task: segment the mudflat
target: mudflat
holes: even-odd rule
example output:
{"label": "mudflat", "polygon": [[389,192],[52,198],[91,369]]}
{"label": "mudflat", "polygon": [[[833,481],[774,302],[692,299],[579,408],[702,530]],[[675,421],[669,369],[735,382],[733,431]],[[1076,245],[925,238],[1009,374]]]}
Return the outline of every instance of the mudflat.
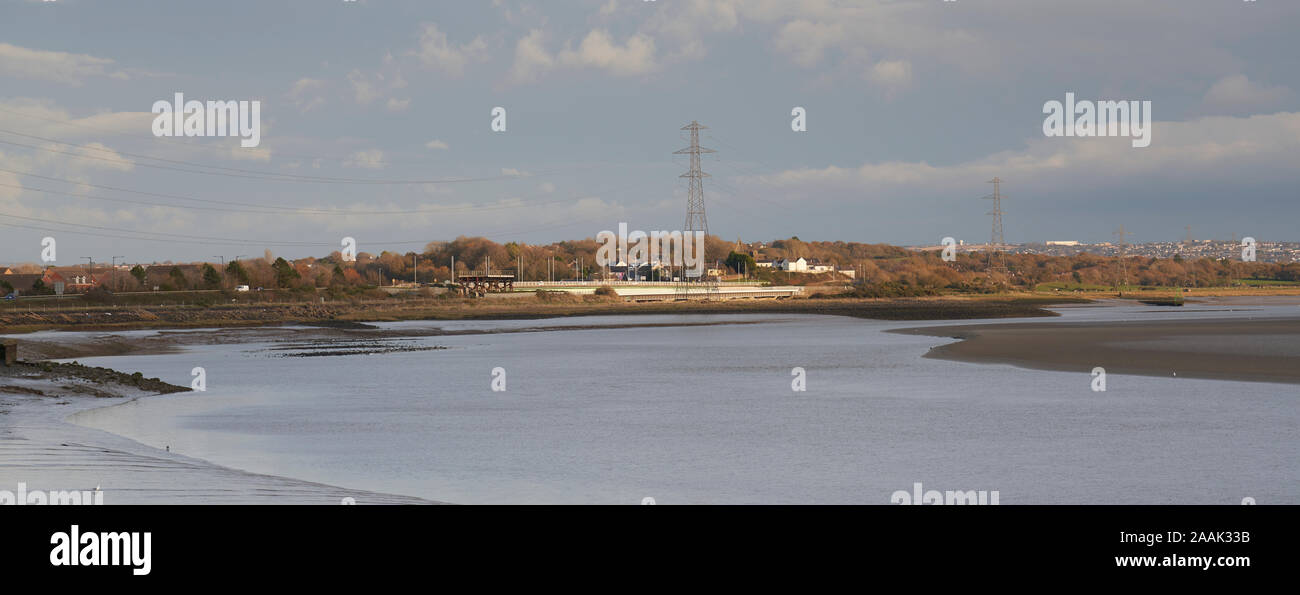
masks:
{"label": "mudflat", "polygon": [[1259,319],[1187,320],[1160,322],[1061,322],[1007,323],[903,329],[893,332],[955,338],[963,340],[931,349],[926,357],[981,363],[999,363],[1037,369],[1089,372],[1095,367],[1104,367],[1107,373],[1300,384],[1300,318]]}

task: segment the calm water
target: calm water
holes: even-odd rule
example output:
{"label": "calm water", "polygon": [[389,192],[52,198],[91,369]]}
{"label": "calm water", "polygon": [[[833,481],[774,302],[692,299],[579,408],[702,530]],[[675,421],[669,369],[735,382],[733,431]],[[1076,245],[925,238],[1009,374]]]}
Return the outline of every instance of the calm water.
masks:
{"label": "calm water", "polygon": [[[150,398],[80,414],[73,421],[230,467],[356,488],[461,503],[638,503],[648,495],[660,503],[888,503],[891,493],[921,481],[928,490],[999,490],[1001,503],[1238,503],[1248,495],[1263,503],[1300,503],[1300,389],[1292,385],[1110,375],[1107,393],[1092,393],[1087,362],[1075,374],[925,359],[921,355],[945,339],[884,333],[884,329],[922,326],[836,317],[730,315],[583,318],[558,321],[397,322],[390,327],[489,328],[556,328],[573,325],[688,321],[763,322],[720,326],[547,331],[402,340],[402,345],[440,345],[447,350],[322,357],[282,357],[284,342],[195,347],[183,354],[100,358],[93,362],[189,385],[191,367],[205,367],[208,392]],[[1066,310],[1067,319],[1300,315],[1295,305],[1253,309],[1074,308]],[[791,368],[807,370],[807,392],[791,391]],[[491,391],[492,369],[505,368],[507,391]]]}

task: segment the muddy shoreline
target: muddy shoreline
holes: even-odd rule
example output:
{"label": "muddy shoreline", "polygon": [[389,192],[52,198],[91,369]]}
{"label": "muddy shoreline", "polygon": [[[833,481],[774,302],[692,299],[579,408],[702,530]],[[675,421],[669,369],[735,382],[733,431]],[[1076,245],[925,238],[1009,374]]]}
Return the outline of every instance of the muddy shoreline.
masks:
{"label": "muddy shoreline", "polygon": [[961,297],[890,299],[810,299],[697,301],[647,303],[629,303],[612,301],[552,302],[530,299],[506,300],[430,300],[410,303],[374,304],[280,304],[192,306],[89,307],[53,312],[34,310],[0,310],[0,335],[49,330],[109,331],[310,325],[343,330],[364,328],[366,322],[386,322],[410,320],[523,320],[605,315],[704,314],[826,314],[886,320],[927,320],[1055,316],[1044,307],[1059,304],[1089,302],[1082,298],[1042,296]]}
{"label": "muddy shoreline", "polygon": [[1154,322],[1038,322],[1031,324],[988,324],[900,329],[889,332],[961,339],[932,349],[925,357],[989,364],[1008,364],[1027,368],[1088,373],[1095,367],[1103,367],[1108,374],[1121,374],[1300,384],[1300,325],[1300,318],[1229,319],[1177,320]]}

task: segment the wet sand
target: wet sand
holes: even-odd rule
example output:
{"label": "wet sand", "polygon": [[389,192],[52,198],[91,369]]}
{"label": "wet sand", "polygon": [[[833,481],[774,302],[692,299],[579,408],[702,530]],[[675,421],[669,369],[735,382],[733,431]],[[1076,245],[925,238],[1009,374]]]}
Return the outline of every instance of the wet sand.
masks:
{"label": "wet sand", "polygon": [[428,500],[344,488],[274,476],[249,473],[145,446],[123,437],[70,423],[66,418],[78,412],[101,407],[150,393],[124,393],[121,398],[92,397],[83,395],[51,394],[47,387],[45,396],[0,393],[0,490],[18,493],[18,482],[24,483],[27,491],[80,490],[103,490],[103,504],[304,504],[337,505],[350,496],[358,504],[432,504]]}
{"label": "wet sand", "polygon": [[[60,491],[90,493],[99,488],[103,504],[305,504],[338,505],[347,497],[359,504],[433,504],[419,498],[371,492],[236,470],[144,445],[120,436],[86,427],[69,421],[82,411],[128,402],[139,397],[183,391],[188,389],[107,369],[60,363],[20,363],[15,366],[0,366],[0,490],[11,494]],[[19,350],[24,359],[33,359],[43,347],[56,351],[67,350],[80,356],[131,352],[130,341],[120,337],[84,335],[25,344],[32,350]],[[137,346],[144,350],[164,351],[177,348],[177,343],[166,339]]]}
{"label": "wet sand", "polygon": [[38,309],[21,309],[21,304],[0,308],[0,332],[15,333],[47,330],[116,331],[147,329],[182,329],[267,327],[281,325],[315,325],[342,329],[357,328],[361,323],[412,320],[529,320],[607,315],[722,314],[828,314],[887,320],[967,319],[1054,316],[1045,306],[1068,303],[1085,303],[1090,300],[1074,296],[1027,295],[865,299],[848,298],[703,300],[639,303],[610,299],[589,299],[570,295],[535,299],[437,299],[377,304],[309,303],[224,304],[208,306],[79,306],[48,312]]}
{"label": "wet sand", "polygon": [[933,348],[926,357],[981,363],[1009,364],[1027,368],[1088,373],[1095,367],[1103,367],[1108,374],[1122,374],[1300,384],[1300,318],[1277,319],[1187,320],[1152,322],[1046,322],[929,327],[898,330],[894,332],[961,339],[961,341]]}

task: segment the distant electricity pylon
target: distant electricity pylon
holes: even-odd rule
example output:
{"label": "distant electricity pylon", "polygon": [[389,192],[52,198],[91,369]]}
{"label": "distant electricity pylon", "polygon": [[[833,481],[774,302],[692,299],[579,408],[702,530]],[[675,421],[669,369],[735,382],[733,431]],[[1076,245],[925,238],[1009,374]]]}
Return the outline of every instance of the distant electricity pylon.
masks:
{"label": "distant electricity pylon", "polygon": [[[701,154],[717,152],[699,145],[699,131],[708,127],[693,121],[679,130],[690,131],[690,146],[673,153],[690,155],[690,170],[680,176],[689,180],[687,213],[683,230],[686,243],[690,242],[696,233],[703,234],[707,238],[708,228],[703,192],[702,179],[711,176],[701,170]],[[683,283],[687,282],[686,268],[683,266],[680,279]],[[696,256],[701,262],[708,262],[702,252]]]}
{"label": "distant electricity pylon", "polygon": [[690,130],[690,146],[674,152],[674,154],[690,154],[690,170],[678,177],[689,178],[688,201],[688,208],[683,232],[698,232],[707,234],[708,228],[703,194],[702,179],[711,176],[701,170],[701,154],[715,153],[715,150],[704,148],[699,145],[699,131],[708,128],[695,121],[681,128],[681,130]]}
{"label": "distant electricity pylon", "polygon": [[1002,180],[997,176],[988,182],[994,184],[994,193],[981,198],[993,200],[993,209],[987,214],[992,216],[992,227],[990,247],[989,268],[990,272],[996,271],[1007,272],[1005,258],[1001,252],[1005,245],[1002,216],[1004,212],[1001,208],[1001,201],[1000,184]]}
{"label": "distant electricity pylon", "polygon": [[1122,284],[1121,288],[1128,285],[1126,262],[1126,250],[1127,246],[1126,237],[1134,233],[1125,231],[1124,226],[1121,224],[1116,232],[1112,233],[1118,238],[1119,252],[1119,256],[1122,274]]}

